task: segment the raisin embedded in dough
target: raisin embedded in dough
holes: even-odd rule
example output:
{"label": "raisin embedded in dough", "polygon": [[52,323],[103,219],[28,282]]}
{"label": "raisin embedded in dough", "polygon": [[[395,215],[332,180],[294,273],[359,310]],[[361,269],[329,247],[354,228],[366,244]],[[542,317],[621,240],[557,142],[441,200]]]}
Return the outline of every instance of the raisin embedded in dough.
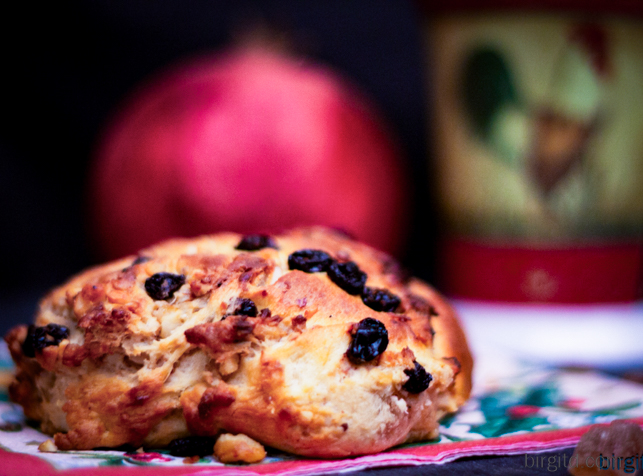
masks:
{"label": "raisin embedded in dough", "polygon": [[48,346],[57,346],[63,340],[69,337],[69,331],[66,327],[51,323],[45,326],[39,327],[34,325],[30,325],[27,332],[27,336],[22,346],[22,350],[25,356],[34,358],[36,351],[39,351]]}
{"label": "raisin embedded in dough", "polygon": [[294,270],[300,270],[309,273],[314,273],[327,271],[333,260],[327,253],[321,250],[311,249],[304,249],[294,252],[288,256],[288,261],[289,269]]}
{"label": "raisin embedded in dough", "polygon": [[414,369],[405,369],[404,372],[409,378],[403,385],[403,389],[411,393],[417,394],[422,392],[428,388],[432,380],[431,374],[426,372],[425,368],[416,361],[414,361]]}
{"label": "raisin embedded in dough", "polygon": [[164,272],[160,272],[149,277],[145,282],[145,288],[148,295],[155,300],[167,300],[173,297],[174,293],[185,283],[185,276],[181,275]]}
{"label": "raisin embedded in dough", "polygon": [[386,289],[382,289],[369,287],[365,287],[361,297],[365,305],[378,312],[394,312],[399,306],[401,302],[400,298]]}
{"label": "raisin embedded in dough", "polygon": [[251,317],[256,317],[258,312],[257,308],[255,304],[252,300],[244,298],[238,298],[235,303],[235,306],[232,312],[233,315],[243,315]]}
{"label": "raisin embedded in dough", "polygon": [[245,251],[256,251],[265,248],[273,248],[277,249],[277,246],[272,237],[268,235],[260,234],[245,235],[237,245],[235,249]]}
{"label": "raisin embedded in dough", "polygon": [[352,340],[347,353],[347,357],[354,363],[360,364],[371,361],[383,353],[386,349],[389,343],[387,330],[383,323],[373,318],[366,318],[358,323],[351,331]]}
{"label": "raisin embedded in dough", "polygon": [[351,295],[358,295],[362,293],[368,276],[362,271],[360,269],[356,263],[352,261],[342,263],[333,262],[328,269],[328,275],[331,280],[341,288]]}

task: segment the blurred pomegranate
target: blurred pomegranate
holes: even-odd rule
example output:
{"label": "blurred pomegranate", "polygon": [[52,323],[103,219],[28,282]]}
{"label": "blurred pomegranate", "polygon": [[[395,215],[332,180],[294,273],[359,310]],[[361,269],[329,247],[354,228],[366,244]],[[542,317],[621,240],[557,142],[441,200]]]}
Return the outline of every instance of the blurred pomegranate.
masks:
{"label": "blurred pomegranate", "polygon": [[207,57],[178,67],[154,79],[130,99],[108,128],[98,148],[90,181],[90,224],[101,257],[112,258],[137,252],[140,248],[167,237],[194,235],[226,230],[244,233],[275,231],[301,224],[320,224],[341,228],[376,247],[396,255],[404,241],[407,224],[407,194],[402,162],[387,132],[366,101],[329,70],[303,63],[275,50],[255,46],[238,48],[225,55]]}

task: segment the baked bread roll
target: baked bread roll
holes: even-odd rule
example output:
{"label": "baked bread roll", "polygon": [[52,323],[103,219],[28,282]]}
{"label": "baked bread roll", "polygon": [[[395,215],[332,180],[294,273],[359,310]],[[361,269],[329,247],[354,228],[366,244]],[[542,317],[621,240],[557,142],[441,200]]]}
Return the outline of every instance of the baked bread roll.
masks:
{"label": "baked bread roll", "polygon": [[42,432],[53,434],[57,449],[66,450],[128,445],[161,448],[187,435],[214,436],[224,433],[243,434],[263,444],[295,454],[316,457],[341,457],[379,452],[400,443],[436,438],[440,418],[461,406],[470,394],[472,361],[464,334],[451,307],[432,289],[420,280],[406,278],[392,258],[335,231],[317,227],[298,229],[276,236],[224,234],[166,241],[127,258],[87,270],[43,298],[34,325],[14,327],[5,337],[18,371],[9,393],[29,418],[40,422]]}

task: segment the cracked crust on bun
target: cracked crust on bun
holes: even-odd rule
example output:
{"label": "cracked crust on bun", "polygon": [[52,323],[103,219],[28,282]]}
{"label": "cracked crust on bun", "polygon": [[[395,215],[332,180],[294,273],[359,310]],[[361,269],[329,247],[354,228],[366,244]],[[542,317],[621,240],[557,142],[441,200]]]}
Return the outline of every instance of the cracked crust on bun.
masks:
{"label": "cracked crust on bun", "polygon": [[54,435],[55,445],[62,450],[125,446],[165,447],[174,439],[190,436],[245,435],[264,445],[309,457],[344,457],[378,452],[399,444],[438,437],[438,421],[467,401],[471,388],[472,358],[463,332],[452,308],[438,293],[422,281],[406,278],[393,258],[332,230],[317,227],[297,229],[269,237],[226,233],[163,242],[132,256],[84,271],[43,298],[33,325],[15,327],[5,337],[18,370],[9,392],[12,400],[23,406],[27,418],[39,421],[43,432]]}

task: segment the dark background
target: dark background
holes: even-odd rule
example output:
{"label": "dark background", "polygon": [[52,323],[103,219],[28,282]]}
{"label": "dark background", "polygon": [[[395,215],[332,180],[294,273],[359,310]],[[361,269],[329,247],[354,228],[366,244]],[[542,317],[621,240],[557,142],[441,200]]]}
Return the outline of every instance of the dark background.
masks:
{"label": "dark background", "polygon": [[17,13],[4,15],[3,94],[4,127],[0,128],[0,224],[0,331],[3,335],[14,323],[31,321],[38,299],[50,288],[61,283],[71,275],[100,260],[92,251],[85,228],[84,209],[85,180],[98,133],[116,107],[139,82],[181,57],[224,49],[242,32],[258,23],[285,32],[299,53],[331,67],[361,88],[377,106],[397,137],[415,185],[414,229],[403,260],[414,273],[431,281],[435,230],[429,196],[425,186],[427,111],[425,64],[423,50],[422,15],[414,3],[400,0],[224,2],[208,0],[169,1],[129,0],[73,0],[56,4],[20,2]]}

